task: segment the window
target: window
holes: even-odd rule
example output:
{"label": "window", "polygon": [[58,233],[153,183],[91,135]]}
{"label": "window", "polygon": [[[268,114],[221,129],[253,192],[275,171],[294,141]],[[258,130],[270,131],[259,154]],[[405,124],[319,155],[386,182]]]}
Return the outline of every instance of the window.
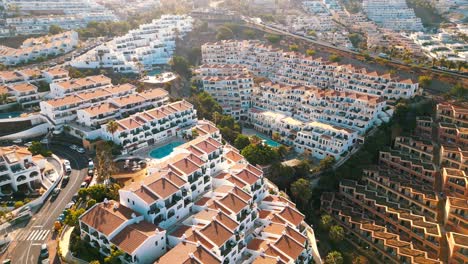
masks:
{"label": "window", "polygon": [[156,241],[155,244],[156,248],[158,245],[158,241]]}

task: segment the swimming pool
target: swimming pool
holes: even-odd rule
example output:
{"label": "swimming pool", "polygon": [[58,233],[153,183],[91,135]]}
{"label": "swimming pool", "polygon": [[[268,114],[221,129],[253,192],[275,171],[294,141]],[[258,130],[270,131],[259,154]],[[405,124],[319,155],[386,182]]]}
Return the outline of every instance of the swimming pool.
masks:
{"label": "swimming pool", "polygon": [[149,156],[156,159],[160,159],[165,157],[172,153],[174,149],[175,148],[185,143],[182,141],[175,141],[154,149],[149,153]]}
{"label": "swimming pool", "polygon": [[148,72],[147,71],[147,76],[155,76],[161,73],[162,71],[159,69],[155,69],[153,70],[152,70]]}
{"label": "swimming pool", "polygon": [[9,112],[5,113],[0,113],[0,119],[9,118],[13,118],[18,117],[23,113],[19,112]]}
{"label": "swimming pool", "polygon": [[257,136],[263,140],[264,140],[266,144],[272,147],[277,147],[281,146],[281,144],[275,141],[263,134],[257,132],[256,134],[255,132],[256,136]]}

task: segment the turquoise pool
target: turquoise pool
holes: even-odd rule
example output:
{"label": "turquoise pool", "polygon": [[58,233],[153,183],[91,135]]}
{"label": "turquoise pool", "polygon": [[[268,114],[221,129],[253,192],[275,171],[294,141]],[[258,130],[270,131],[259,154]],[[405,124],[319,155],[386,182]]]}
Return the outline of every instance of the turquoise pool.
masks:
{"label": "turquoise pool", "polygon": [[147,76],[154,76],[160,74],[162,71],[159,69],[154,69],[156,70],[152,70],[147,73]]}
{"label": "turquoise pool", "polygon": [[0,113],[0,119],[8,118],[12,118],[19,117],[21,114],[21,112],[10,112],[6,113]]}
{"label": "turquoise pool", "polygon": [[274,148],[281,146],[281,144],[275,141],[263,134],[257,132],[256,135],[257,136],[263,140],[264,140],[266,144],[272,147],[276,147]]}
{"label": "turquoise pool", "polygon": [[174,149],[175,148],[185,143],[182,141],[175,141],[154,149],[149,153],[149,156],[156,159],[160,159],[165,157],[172,153]]}

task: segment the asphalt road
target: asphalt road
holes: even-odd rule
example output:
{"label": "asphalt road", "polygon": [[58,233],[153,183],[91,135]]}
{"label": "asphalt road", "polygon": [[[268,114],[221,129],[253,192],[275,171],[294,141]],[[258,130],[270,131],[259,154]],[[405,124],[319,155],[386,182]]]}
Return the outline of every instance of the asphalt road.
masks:
{"label": "asphalt road", "polygon": [[81,184],[86,176],[87,157],[74,151],[63,145],[50,144],[50,149],[58,156],[63,159],[68,159],[71,164],[72,170],[69,183],[63,188],[56,199],[48,199],[39,210],[35,213],[26,226],[13,232],[14,239],[8,250],[3,255],[1,259],[11,259],[12,263],[25,264],[38,263],[41,245],[45,243],[50,239],[56,239],[53,230],[54,223],[65,207],[71,200],[74,194],[78,192]]}

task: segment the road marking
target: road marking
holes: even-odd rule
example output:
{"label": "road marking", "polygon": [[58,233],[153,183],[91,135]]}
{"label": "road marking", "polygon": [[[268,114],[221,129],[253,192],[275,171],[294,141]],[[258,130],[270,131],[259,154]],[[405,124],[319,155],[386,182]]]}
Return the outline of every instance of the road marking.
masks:
{"label": "road marking", "polygon": [[44,226],[40,225],[36,225],[31,227],[35,228],[42,228]]}
{"label": "road marking", "polygon": [[42,244],[40,243],[32,243],[31,246],[42,246]]}
{"label": "road marking", "polygon": [[22,240],[31,241],[41,241],[45,240],[45,239],[50,232],[50,230],[44,230],[39,229],[32,231],[26,239],[22,239]]}

